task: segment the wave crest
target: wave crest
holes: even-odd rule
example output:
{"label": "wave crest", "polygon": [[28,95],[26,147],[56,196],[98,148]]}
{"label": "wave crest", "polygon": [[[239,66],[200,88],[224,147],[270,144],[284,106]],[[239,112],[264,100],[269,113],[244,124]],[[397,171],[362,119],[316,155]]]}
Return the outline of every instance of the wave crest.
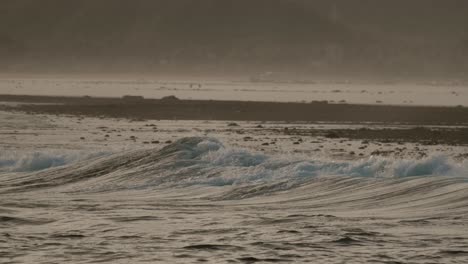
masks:
{"label": "wave crest", "polygon": [[109,152],[102,151],[92,152],[68,150],[49,150],[44,152],[34,151],[32,152],[18,151],[6,153],[7,152],[0,153],[0,173],[13,172],[31,172],[43,170],[66,165],[80,161],[100,157],[109,154]]}
{"label": "wave crest", "polygon": [[[72,184],[74,190],[100,191],[105,190],[140,189],[164,187],[184,187],[197,185],[220,186],[244,186],[249,185],[287,183],[288,188],[300,185],[321,176],[341,176],[359,178],[380,178],[387,179],[428,176],[466,176],[468,171],[467,163],[457,163],[444,156],[434,156],[420,160],[408,159],[402,160],[378,157],[373,157],[356,161],[308,160],[286,155],[270,156],[246,150],[226,147],[218,139],[193,137],[182,139],[159,150],[143,150],[131,151],[96,160],[92,162],[79,162],[57,170],[47,170],[29,175],[18,180],[12,180],[12,185],[18,188],[53,187]],[[82,156],[70,155],[59,156],[34,154],[13,162],[7,166],[12,171],[29,171],[39,168],[61,165],[84,158]]]}

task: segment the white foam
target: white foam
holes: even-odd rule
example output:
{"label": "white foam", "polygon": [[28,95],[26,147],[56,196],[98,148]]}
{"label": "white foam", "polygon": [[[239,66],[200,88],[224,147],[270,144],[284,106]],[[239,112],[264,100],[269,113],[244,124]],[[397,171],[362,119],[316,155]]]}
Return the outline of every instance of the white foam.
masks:
{"label": "white foam", "polygon": [[[442,155],[436,155],[423,159],[400,159],[377,157],[353,161],[342,161],[299,157],[291,155],[267,155],[249,150],[226,147],[218,139],[195,138],[184,138],[160,150],[146,149],[126,152],[90,162],[79,162],[60,171],[44,172],[37,176],[51,185],[60,185],[67,182],[79,182],[79,179],[85,179],[78,189],[113,190],[167,187],[210,186],[241,186],[261,184],[273,184],[287,182],[288,186],[293,186],[310,181],[318,177],[339,176],[364,178],[398,179],[409,177],[442,176],[468,177],[468,164],[454,161]],[[106,154],[102,152],[51,151],[38,153],[23,153],[8,157],[0,156],[0,172],[30,172],[73,163],[81,160],[99,157]],[[30,175],[26,178],[33,178],[37,175]]]}
{"label": "white foam", "polygon": [[320,159],[306,159],[284,154],[276,156],[270,156],[255,152],[242,149],[237,149],[223,146],[218,140],[208,139],[213,144],[218,144],[217,147],[200,154],[200,160],[207,162],[202,165],[206,166],[205,170],[210,168],[221,172],[222,178],[226,179],[226,183],[233,182],[266,181],[283,179],[288,180],[293,180],[304,179],[319,176],[343,176],[362,177],[385,178],[396,178],[426,176],[468,176],[468,164],[465,162],[456,162],[444,155],[440,154],[434,154],[426,158],[420,159],[399,159],[387,157],[379,157],[375,156],[354,161],[340,161],[322,158]]}
{"label": "white foam", "polygon": [[39,171],[55,167],[68,165],[80,161],[103,156],[109,154],[109,152],[101,151],[94,151],[68,150],[55,150],[40,151],[18,151],[0,152],[0,173],[5,172],[30,172]]}
{"label": "white foam", "polygon": [[385,178],[398,178],[424,176],[468,176],[468,164],[465,162],[456,162],[445,156],[438,153],[423,159],[399,159],[384,157],[372,157],[355,161],[339,161],[327,159],[305,159],[287,155],[275,156],[270,156],[241,149],[234,149],[220,145],[216,150],[211,150],[201,154],[200,159],[205,162],[203,170],[217,170],[221,176],[216,179],[216,183],[220,185],[220,178],[222,178],[226,184],[279,180],[304,180],[312,177],[323,176],[343,176],[362,177]]}

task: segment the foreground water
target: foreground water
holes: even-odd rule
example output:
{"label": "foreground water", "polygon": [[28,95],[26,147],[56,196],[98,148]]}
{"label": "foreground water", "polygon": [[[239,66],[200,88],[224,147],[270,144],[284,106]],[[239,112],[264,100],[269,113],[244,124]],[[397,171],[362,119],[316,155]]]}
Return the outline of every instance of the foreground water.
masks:
{"label": "foreground water", "polygon": [[193,263],[197,262],[230,263],[312,262],[318,263],[465,263],[468,259],[468,169],[465,163],[438,156],[421,159],[368,158],[359,160],[339,161],[272,155],[226,146],[217,139],[201,137],[190,137],[172,143],[163,148],[130,150],[115,154],[102,154],[63,166],[37,171],[35,167],[11,169],[0,174],[0,259],[2,263]]}

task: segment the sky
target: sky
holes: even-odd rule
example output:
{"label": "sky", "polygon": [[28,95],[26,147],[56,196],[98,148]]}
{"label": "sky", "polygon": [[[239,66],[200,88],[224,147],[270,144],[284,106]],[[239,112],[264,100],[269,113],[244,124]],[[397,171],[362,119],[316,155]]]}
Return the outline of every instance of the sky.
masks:
{"label": "sky", "polygon": [[415,75],[456,75],[468,68],[468,1],[458,0],[256,0],[96,0],[3,0],[0,9],[0,72],[26,72],[30,71],[55,72],[109,71],[113,72],[132,71],[198,71],[203,72],[300,71],[324,74]]}

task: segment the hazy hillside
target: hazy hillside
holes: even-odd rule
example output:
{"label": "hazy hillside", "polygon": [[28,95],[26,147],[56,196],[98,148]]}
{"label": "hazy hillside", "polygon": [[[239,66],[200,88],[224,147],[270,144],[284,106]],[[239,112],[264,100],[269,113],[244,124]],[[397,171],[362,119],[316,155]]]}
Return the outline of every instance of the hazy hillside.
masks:
{"label": "hazy hillside", "polygon": [[350,71],[395,73],[418,72],[420,67],[424,73],[441,72],[451,72],[466,66],[468,22],[467,17],[468,1],[458,0],[415,0],[409,1],[357,0],[215,0],[3,0],[0,6],[0,67],[8,71],[48,70],[75,71],[87,70],[128,71],[145,71],[187,69],[260,71],[265,70],[301,70],[314,72],[335,73]]}
{"label": "hazy hillside", "polygon": [[319,8],[326,12],[330,5],[337,4],[342,21],[355,27],[362,27],[371,30],[398,35],[410,35],[422,36],[430,38],[443,36],[451,38],[458,37],[460,33],[467,33],[468,29],[468,1],[464,0],[313,0],[311,1],[306,1],[311,8]]}

